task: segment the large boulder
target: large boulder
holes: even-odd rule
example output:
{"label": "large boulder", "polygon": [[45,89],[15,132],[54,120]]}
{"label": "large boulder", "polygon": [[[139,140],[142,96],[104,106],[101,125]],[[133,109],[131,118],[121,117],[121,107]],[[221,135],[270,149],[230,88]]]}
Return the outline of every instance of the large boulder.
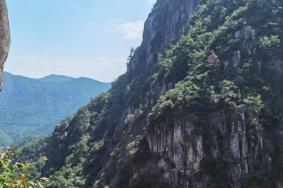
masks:
{"label": "large boulder", "polygon": [[0,91],[1,91],[3,84],[3,78],[2,80],[4,64],[7,58],[8,53],[10,44],[10,36],[9,25],[7,9],[5,0],[0,0]]}

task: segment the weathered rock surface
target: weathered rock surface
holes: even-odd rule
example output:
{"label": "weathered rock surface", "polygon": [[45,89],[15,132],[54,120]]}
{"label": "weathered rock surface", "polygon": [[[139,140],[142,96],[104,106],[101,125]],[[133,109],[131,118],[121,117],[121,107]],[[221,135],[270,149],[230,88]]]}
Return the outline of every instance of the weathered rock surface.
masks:
{"label": "weathered rock surface", "polygon": [[143,35],[143,41],[141,45],[138,49],[133,59],[133,63],[129,65],[128,69],[128,73],[139,71],[137,67],[149,67],[156,63],[158,56],[158,54],[163,52],[168,46],[173,44],[177,42],[180,38],[183,35],[187,32],[194,12],[198,5],[200,4],[201,0],[174,0],[176,1],[168,0],[158,0],[152,11],[149,16],[145,23],[145,27]]}
{"label": "weathered rock surface", "polygon": [[6,5],[5,0],[1,0],[0,3],[0,90],[2,89],[3,83],[2,77],[4,66],[5,61],[6,61],[9,49],[10,43],[10,36],[9,25],[7,9]]}
{"label": "weathered rock surface", "polygon": [[[248,174],[257,173],[254,167],[256,162],[262,169],[269,169],[271,166],[269,155],[264,155],[263,144],[263,138],[260,132],[262,128],[257,118],[252,121],[257,121],[252,128],[249,117],[246,113],[246,109],[245,105],[241,105],[232,110],[212,112],[206,115],[207,121],[198,116],[189,114],[185,117],[176,119],[172,125],[161,124],[159,128],[149,134],[148,138],[150,150],[162,156],[159,161],[167,160],[174,165],[174,168],[163,169],[164,173],[171,177],[177,177],[172,179],[167,178],[162,181],[168,181],[169,186],[174,188],[183,187],[207,187],[209,180],[226,183],[229,187],[238,188],[242,188],[242,178]],[[222,167],[217,167],[216,163],[225,164],[227,169],[221,169]],[[253,142],[249,141],[251,137],[254,138]],[[157,168],[164,168],[162,165]]]}

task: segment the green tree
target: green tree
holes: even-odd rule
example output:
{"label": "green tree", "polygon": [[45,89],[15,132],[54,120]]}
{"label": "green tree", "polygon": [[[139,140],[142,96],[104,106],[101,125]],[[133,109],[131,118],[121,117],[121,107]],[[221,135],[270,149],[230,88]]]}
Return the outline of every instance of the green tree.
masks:
{"label": "green tree", "polygon": [[25,163],[15,162],[13,159],[15,158],[16,154],[17,153],[15,149],[13,149],[6,152],[2,150],[0,150],[0,187],[3,188],[40,188],[44,186],[40,183],[43,181],[48,180],[45,178],[41,178],[37,180],[33,180],[29,171],[31,169],[32,165],[31,163]]}

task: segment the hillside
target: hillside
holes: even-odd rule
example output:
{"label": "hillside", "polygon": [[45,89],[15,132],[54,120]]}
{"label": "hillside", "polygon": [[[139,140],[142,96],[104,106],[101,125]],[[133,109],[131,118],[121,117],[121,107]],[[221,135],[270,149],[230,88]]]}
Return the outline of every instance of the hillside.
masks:
{"label": "hillside", "polygon": [[283,115],[283,42],[283,0],[277,0],[158,0],[146,22],[142,44],[135,52],[128,66],[128,71],[115,82],[109,92],[99,96],[85,107],[80,109],[73,119],[63,122],[61,126],[57,127],[48,142],[46,150],[48,160],[43,170],[44,175],[52,175],[47,187],[54,188],[74,187],[81,188],[99,187],[128,188],[253,188],[282,188],[283,184]]}
{"label": "hillside", "polygon": [[58,123],[63,119],[71,115],[83,105],[87,104],[90,100],[90,98],[94,97],[103,92],[109,90],[110,84],[100,82],[86,78],[77,78],[77,79],[69,77],[57,75],[52,75],[39,79],[33,79],[21,76],[17,76],[4,72],[4,78],[5,86],[0,95],[0,102],[1,106],[0,111],[0,133],[1,137],[0,141],[0,145],[13,143],[25,137],[33,135],[45,135],[51,132]]}

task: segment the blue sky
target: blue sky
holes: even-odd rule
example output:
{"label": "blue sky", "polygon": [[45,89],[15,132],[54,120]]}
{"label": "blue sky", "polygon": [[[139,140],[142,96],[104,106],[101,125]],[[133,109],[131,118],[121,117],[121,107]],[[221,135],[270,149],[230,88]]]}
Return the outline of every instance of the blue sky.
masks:
{"label": "blue sky", "polygon": [[139,45],[141,41],[144,21],[152,8],[155,0],[7,0],[9,12],[12,41],[10,54],[5,66],[5,70],[12,73],[32,77],[42,77],[51,74],[60,74],[78,77],[83,76],[92,78],[103,81],[112,81],[126,71],[126,60],[131,48]]}

